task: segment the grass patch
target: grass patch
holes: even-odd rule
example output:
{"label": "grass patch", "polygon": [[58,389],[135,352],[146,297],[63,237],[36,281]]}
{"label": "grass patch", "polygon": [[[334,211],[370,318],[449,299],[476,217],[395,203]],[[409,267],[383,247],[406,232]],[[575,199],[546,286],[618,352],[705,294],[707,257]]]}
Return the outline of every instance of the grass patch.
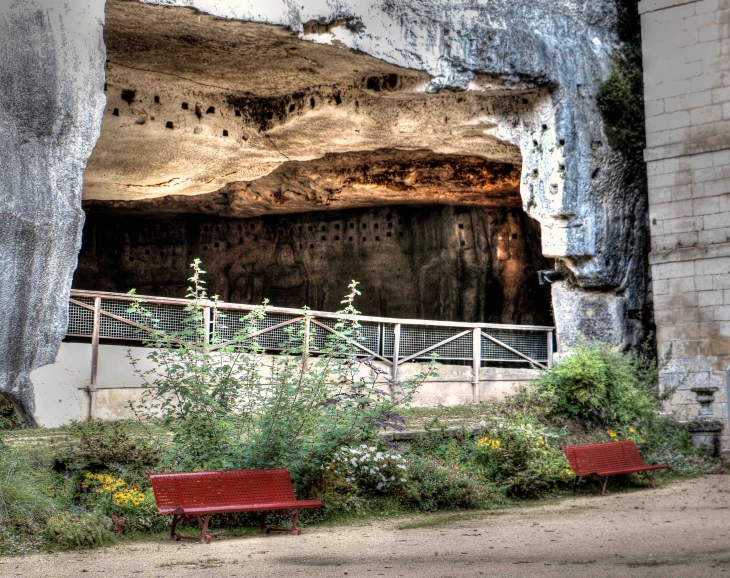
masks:
{"label": "grass patch", "polygon": [[402,523],[397,526],[397,530],[406,530],[450,526],[461,522],[473,520],[474,518],[481,517],[486,513],[480,510],[467,512],[453,512],[433,513]]}

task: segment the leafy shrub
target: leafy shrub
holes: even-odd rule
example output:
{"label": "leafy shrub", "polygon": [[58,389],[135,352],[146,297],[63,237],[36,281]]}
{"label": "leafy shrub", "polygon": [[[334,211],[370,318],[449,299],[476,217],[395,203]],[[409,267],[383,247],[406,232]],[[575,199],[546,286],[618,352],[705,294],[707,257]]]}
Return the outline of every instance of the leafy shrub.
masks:
{"label": "leafy shrub", "polygon": [[134,432],[135,424],[129,420],[109,421],[96,420],[88,422],[75,422],[64,428],[70,439],[55,459],[75,474],[90,470],[97,472],[122,467],[127,471],[139,472],[142,477],[157,465],[159,460],[156,449]]}
{"label": "leafy shrub", "polygon": [[342,478],[351,489],[375,493],[396,493],[409,481],[406,477],[407,463],[403,456],[396,451],[380,448],[375,445],[362,444],[358,447],[343,448],[334,454],[332,463],[326,467]]}
{"label": "leafy shrub", "polygon": [[438,459],[414,455],[409,459],[407,472],[409,478],[413,480],[416,486],[416,491],[413,495],[413,500],[420,509],[426,511],[432,511],[443,508],[476,508],[484,504],[489,499],[489,489],[484,483],[480,482],[473,473],[461,471],[455,463],[449,465]]}
{"label": "leafy shrub", "polygon": [[7,429],[19,429],[23,427],[23,422],[11,401],[4,397],[0,396],[0,430]]}
{"label": "leafy shrub", "polygon": [[577,419],[589,426],[607,427],[632,423],[638,420],[646,422],[655,414],[661,402],[651,391],[655,383],[646,377],[652,375],[651,364],[645,357],[613,351],[607,345],[582,343],[570,354],[542,374],[536,382],[537,392],[555,395],[555,403],[552,414],[562,418]]}
{"label": "leafy shrub", "polygon": [[55,514],[48,519],[45,530],[47,538],[62,549],[87,548],[96,547],[114,542],[115,538],[113,531],[114,521],[100,512],[73,513],[64,511]]}
{"label": "leafy shrub", "polygon": [[[214,331],[208,344],[200,336],[205,307],[211,306],[212,323],[220,330],[227,320],[217,309],[215,298],[209,300],[203,287],[201,263],[196,259],[190,289],[186,329],[178,335],[164,333],[140,301],[133,302],[129,312],[137,312],[153,333],[153,348],[148,356],[155,368],[138,372],[146,382],[144,401],[135,408],[140,416],[150,418],[160,417],[162,424],[172,432],[171,443],[162,448],[165,468],[176,470],[288,467],[298,487],[308,487],[340,447],[369,441],[380,426],[399,424],[394,408],[408,403],[427,371],[416,379],[392,385],[382,371],[371,363],[372,358],[357,358],[355,343],[359,336],[358,313],[353,304],[358,291],[353,281],[333,333],[325,332],[326,345],[304,364],[303,348],[306,319],[287,326],[283,353],[268,360],[263,359],[265,351],[255,337],[265,318],[265,305],[240,319],[241,329],[226,341]],[[376,379],[365,378],[372,370]]]}
{"label": "leafy shrub", "polygon": [[42,541],[41,531],[45,521],[54,510],[54,504],[51,495],[55,482],[53,473],[36,467],[27,460],[17,455],[6,446],[0,445],[0,553],[13,554],[22,554],[38,546]]}
{"label": "leafy shrub", "polygon": [[[637,446],[645,462],[651,464],[664,463],[670,465],[670,472],[679,475],[697,475],[711,471],[713,467],[712,461],[705,457],[702,450],[691,445],[691,434],[685,425],[678,422],[671,416],[656,416],[646,424],[638,423],[607,431],[609,438],[616,440],[633,440]],[[660,476],[665,472],[660,471],[656,474]]]}
{"label": "leafy shrub", "polygon": [[572,473],[558,443],[561,436],[547,427],[535,423],[530,419],[515,415],[512,421],[499,424],[497,428],[474,442],[473,449],[476,461],[483,469],[485,477],[501,488],[509,495],[517,497],[530,497],[556,487],[568,479],[572,479]]}

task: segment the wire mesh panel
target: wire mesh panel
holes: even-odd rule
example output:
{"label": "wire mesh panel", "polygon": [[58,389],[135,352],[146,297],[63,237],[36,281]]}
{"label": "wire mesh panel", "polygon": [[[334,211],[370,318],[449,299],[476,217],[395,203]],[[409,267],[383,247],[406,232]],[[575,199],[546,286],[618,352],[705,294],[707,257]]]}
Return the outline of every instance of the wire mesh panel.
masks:
{"label": "wire mesh panel", "polygon": [[[380,345],[380,324],[372,322],[361,322],[357,332],[356,342],[374,353],[379,353]],[[328,339],[335,337],[334,334],[312,323],[310,331],[310,351],[315,352],[324,348],[327,346]],[[336,319],[326,319],[322,318],[316,320],[324,325],[333,329],[338,322]],[[350,353],[364,356],[368,355],[366,351],[354,345]]]}
{"label": "wire mesh panel", "polygon": [[[139,323],[156,329],[168,335],[179,335],[187,328],[194,331],[196,327],[202,327],[202,322],[193,323],[185,321],[191,317],[191,313],[186,311],[183,305],[162,305],[147,303],[142,304],[145,309],[151,313],[151,318],[146,318],[135,312],[127,312],[131,302],[111,299],[101,299],[101,306],[102,310],[135,323]],[[100,324],[100,337],[135,340],[145,340],[150,339],[150,333],[144,330],[102,314]],[[186,341],[193,341],[200,338],[197,332],[188,337]]]}
{"label": "wire mesh panel", "polygon": [[[163,303],[143,302],[143,307],[151,313],[151,319],[134,312],[127,312],[131,302],[123,299],[110,296],[101,297],[100,337],[105,338],[145,341],[151,337],[149,332],[104,314],[106,312],[134,323],[139,323],[178,336],[186,329],[203,329],[203,320],[192,323],[184,302]],[[431,325],[413,325],[401,322],[398,359],[408,358],[424,350],[415,360],[428,360],[433,352],[440,361],[471,361],[473,342],[471,328]],[[263,333],[256,336],[257,343],[266,350],[275,351],[301,346],[304,335],[304,321],[300,312],[267,312],[262,319],[255,319],[252,330]],[[533,360],[543,364],[548,362],[549,352],[547,333],[549,329],[530,331],[515,325],[515,328],[481,329],[484,334],[489,335]],[[367,349],[386,358],[393,359],[395,323],[383,321],[361,321],[357,342]],[[217,334],[212,338],[214,342],[231,342],[237,333],[246,330],[250,321],[244,319],[248,311],[222,307],[214,325]],[[90,337],[93,332],[93,310],[69,302],[68,336]],[[326,348],[333,334],[316,323],[334,329],[339,320],[326,317],[314,317],[310,327],[310,351],[315,352]],[[481,341],[481,362],[508,362],[527,363],[524,358],[482,336]],[[73,300],[86,304],[93,308],[94,294],[81,296],[72,295]],[[196,330],[187,340],[203,340],[202,333]],[[351,354],[368,355],[362,348],[353,347]],[[448,343],[437,345],[449,339]]]}
{"label": "wire mesh panel", "polygon": [[[399,349],[399,359],[411,356],[423,350],[462,333],[465,329],[442,327],[418,326],[402,326]],[[437,355],[437,359],[452,360],[470,360],[472,356],[472,340],[471,331],[465,335],[438,347],[416,358],[420,360],[430,359],[432,352]],[[386,326],[384,333],[384,356],[392,358],[394,349],[394,333],[393,326]]]}
{"label": "wire mesh panel", "polygon": [[[93,332],[93,311],[79,306],[69,302],[67,335],[72,336],[91,336]],[[93,307],[94,299],[89,297],[74,297],[74,300],[87,304]]]}
{"label": "wire mesh panel", "polygon": [[[484,330],[484,333],[489,335],[538,362],[547,363],[548,359],[548,346],[546,333],[533,331],[527,332],[495,330]],[[482,336],[481,343],[481,353],[483,361],[520,362],[526,363],[525,359]]]}

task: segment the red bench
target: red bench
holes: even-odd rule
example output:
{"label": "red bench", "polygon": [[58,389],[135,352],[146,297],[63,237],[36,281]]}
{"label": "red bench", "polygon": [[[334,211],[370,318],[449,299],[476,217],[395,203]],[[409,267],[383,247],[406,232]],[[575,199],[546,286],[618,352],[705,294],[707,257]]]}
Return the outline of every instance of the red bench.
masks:
{"label": "red bench", "polygon": [[668,468],[667,464],[653,465],[647,465],[643,461],[634,442],[630,440],[587,445],[564,447],[562,449],[575,475],[574,492],[580,477],[594,474],[598,476],[602,489],[602,494],[607,495],[606,487],[608,479],[611,475],[646,472],[651,486],[655,487],[653,476],[653,471]]}
{"label": "red bench", "polygon": [[[302,534],[297,525],[301,509],[322,507],[321,500],[296,500],[288,469],[263,469],[149,474],[157,506],[162,515],[173,515],[170,538],[176,540],[191,540],[209,543],[212,538],[206,533],[212,514],[239,512],[261,512],[261,532],[286,531],[294,535]],[[184,519],[188,520],[197,519],[201,529],[201,538],[185,537],[176,532],[176,525]],[[292,521],[292,528],[273,528],[266,525],[266,518],[271,512],[288,515]]]}

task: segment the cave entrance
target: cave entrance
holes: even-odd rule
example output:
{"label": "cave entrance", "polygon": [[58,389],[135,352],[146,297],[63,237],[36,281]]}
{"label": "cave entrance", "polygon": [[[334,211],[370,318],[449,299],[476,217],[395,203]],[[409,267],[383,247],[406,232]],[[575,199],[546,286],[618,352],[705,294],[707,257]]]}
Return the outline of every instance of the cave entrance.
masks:
{"label": "cave entrance", "polygon": [[520,209],[505,207],[472,207],[441,205],[407,206],[402,205],[236,219],[196,214],[170,215],[133,214],[99,209],[89,210],[73,288],[124,293],[133,287],[141,294],[181,298],[187,293],[190,261],[199,256],[205,268],[208,291],[226,301],[255,304],[267,299],[274,306],[336,311],[351,279],[361,283],[357,307],[366,315],[434,320],[541,325],[552,325],[549,290],[538,283],[537,270],[551,268],[551,263],[541,253],[539,225]]}
{"label": "cave entrance", "polygon": [[357,307],[366,315],[427,320],[552,325],[549,288],[538,284],[537,270],[553,268],[542,255],[539,225],[524,212],[520,191],[522,157],[519,144],[527,132],[538,151],[547,128],[536,113],[548,95],[544,90],[520,85],[503,91],[488,78],[475,78],[472,88],[462,92],[425,90],[431,79],[427,72],[403,68],[353,50],[306,40],[281,27],[213,18],[192,10],[107,0],[105,38],[108,54],[105,91],[107,102],[100,135],[84,174],[84,208],[88,214],[73,288],[144,294],[185,298],[192,259],[203,260],[209,293],[231,302],[257,304],[267,297],[272,305],[337,311],[352,279],[361,283]]}

